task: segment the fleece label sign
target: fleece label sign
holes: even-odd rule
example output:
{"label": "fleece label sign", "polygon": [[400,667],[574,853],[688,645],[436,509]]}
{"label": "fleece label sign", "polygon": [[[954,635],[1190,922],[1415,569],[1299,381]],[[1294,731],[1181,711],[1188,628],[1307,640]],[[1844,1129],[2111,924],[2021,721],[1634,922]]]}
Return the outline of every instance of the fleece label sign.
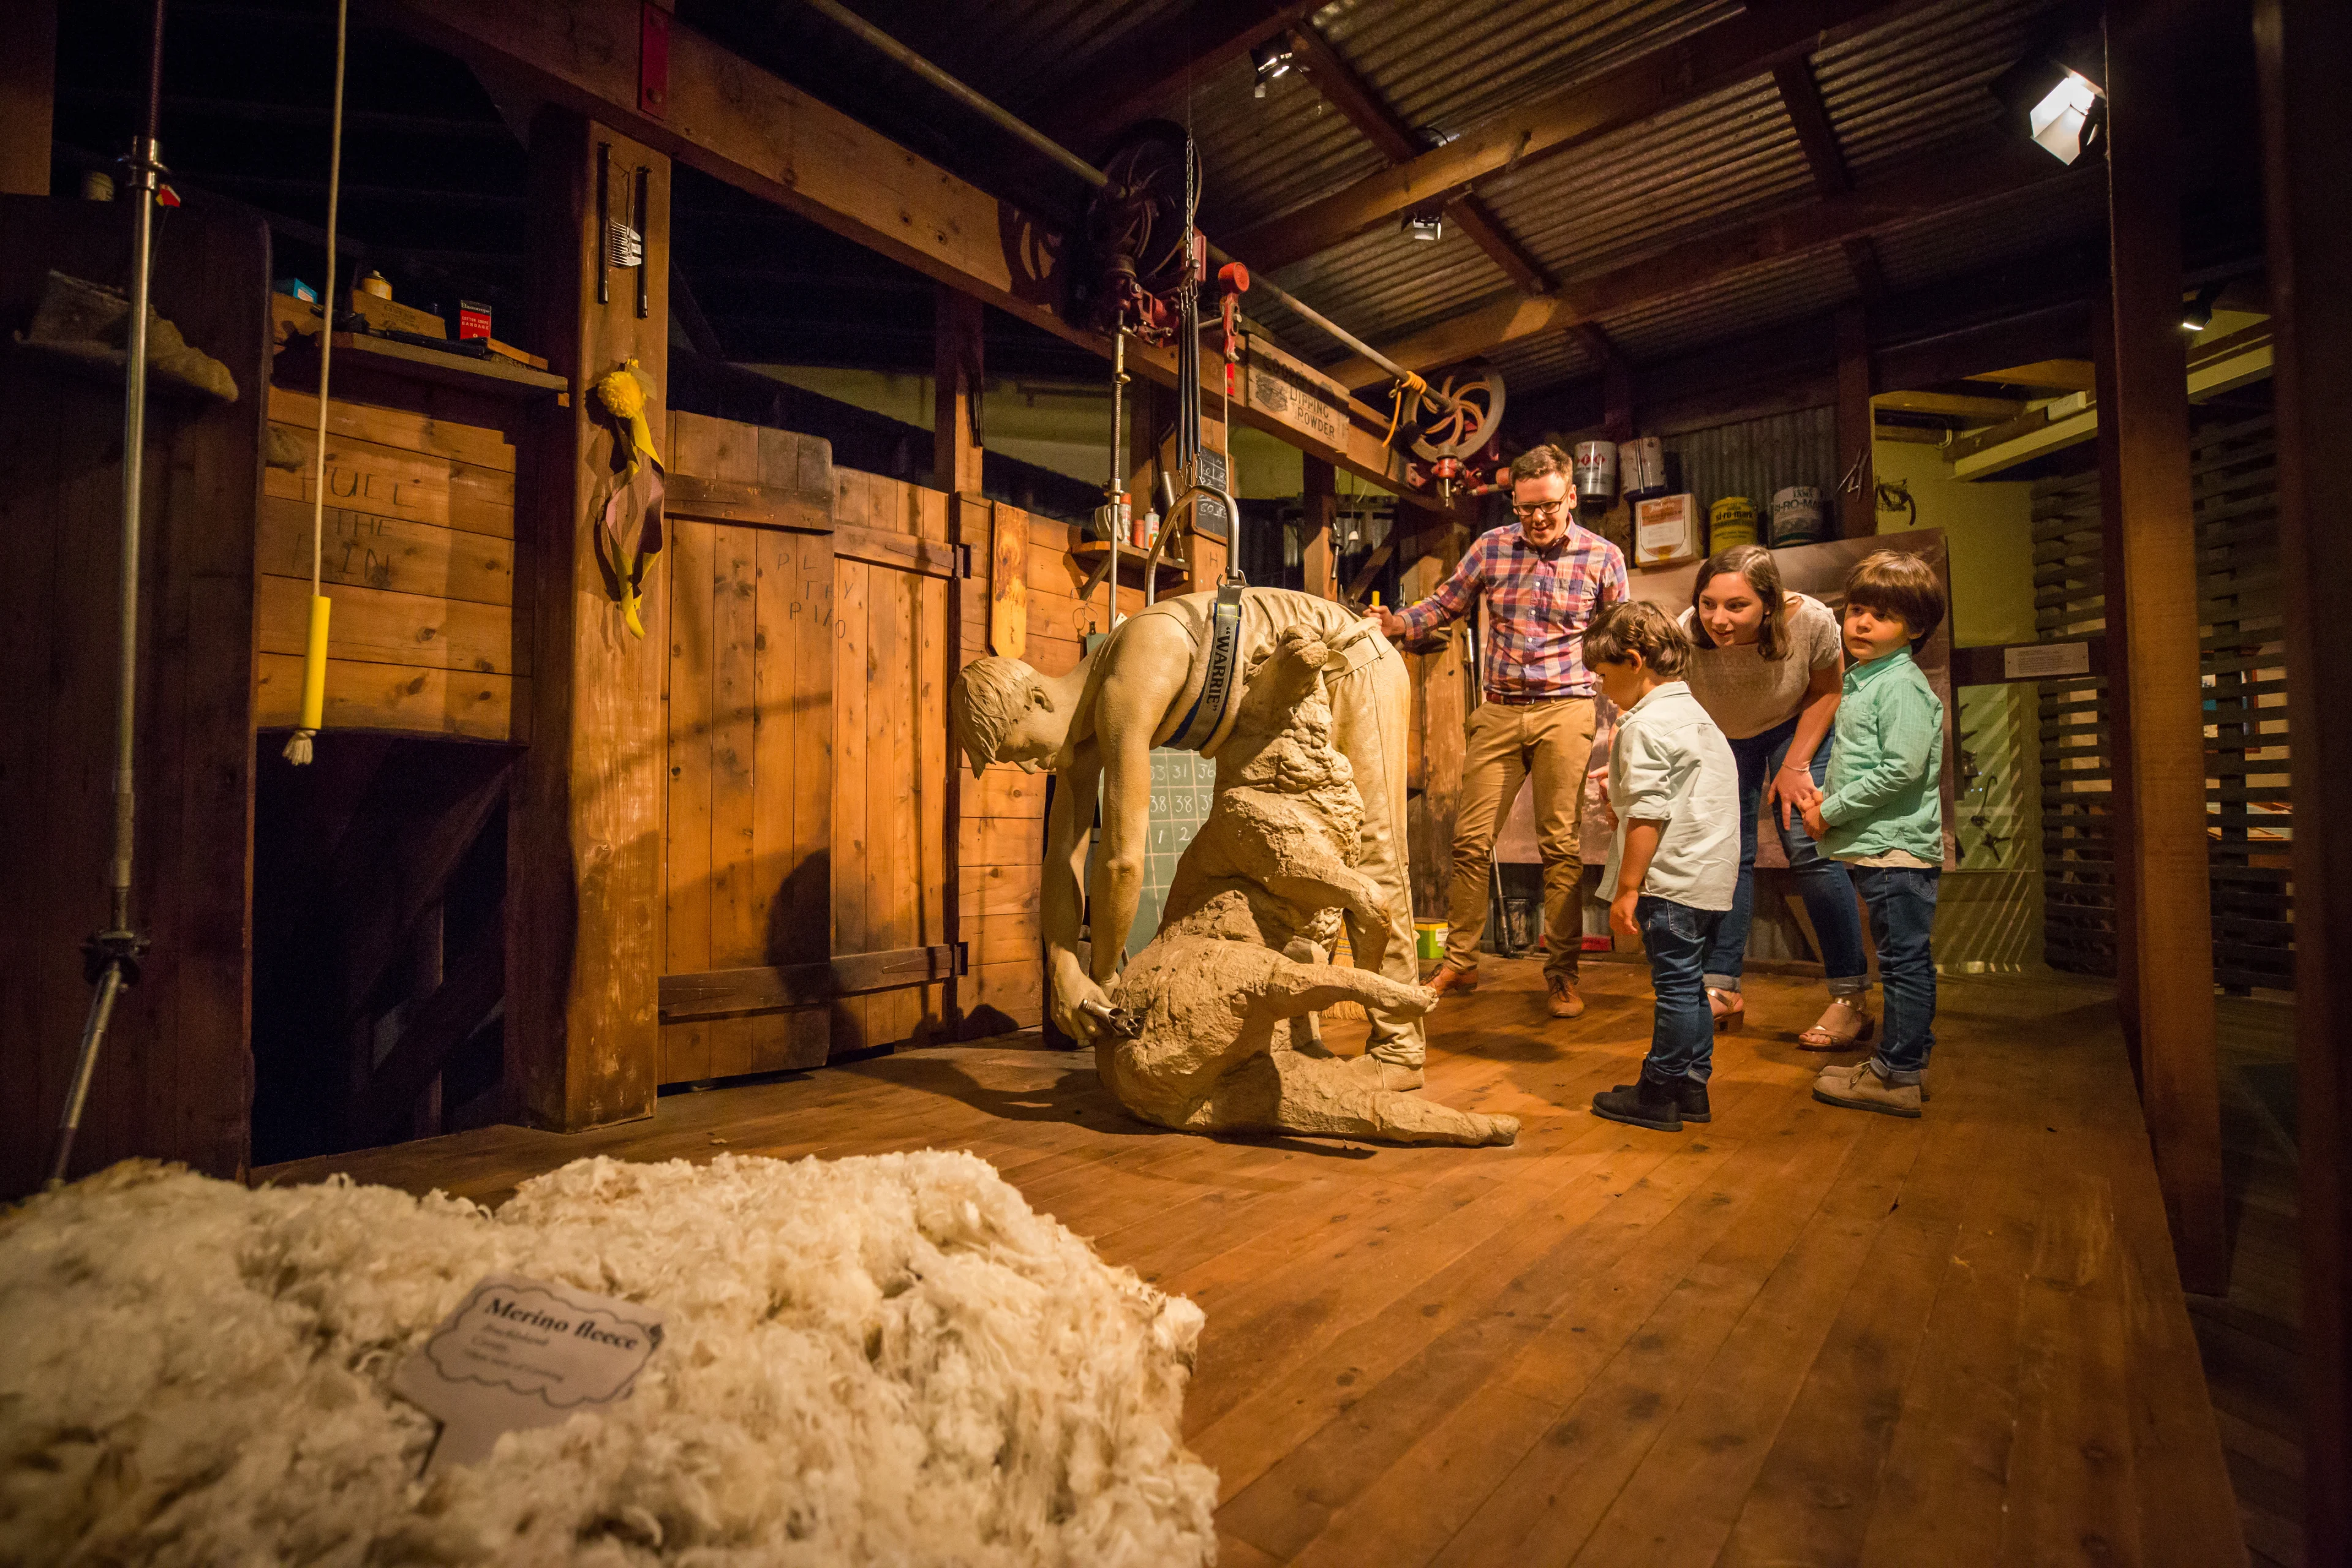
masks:
{"label": "fleece label sign", "polygon": [[561,1423],[581,1410],[613,1405],[629,1396],[635,1378],[662,1341],[661,1317],[646,1307],[516,1275],[488,1274],[393,1377],[393,1389],[444,1423],[430,1464],[478,1462],[488,1457],[500,1433]]}

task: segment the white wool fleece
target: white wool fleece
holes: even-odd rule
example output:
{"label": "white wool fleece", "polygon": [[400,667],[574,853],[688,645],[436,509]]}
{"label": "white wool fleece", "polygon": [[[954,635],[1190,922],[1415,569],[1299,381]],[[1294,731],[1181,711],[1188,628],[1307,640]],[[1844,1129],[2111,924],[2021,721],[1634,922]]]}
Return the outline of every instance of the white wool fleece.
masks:
{"label": "white wool fleece", "polygon": [[[0,1218],[0,1563],[15,1564],[747,1564],[1166,1565],[1213,1562],[1215,1476],[1181,1446],[1180,1410],[1202,1314],[1101,1260],[972,1154],[927,1152],[798,1163],[723,1155],[707,1167],[582,1160],[528,1184],[496,1215],[464,1201],[344,1183],[254,1191],[144,1162],[121,1164]],[[505,1437],[488,1461],[417,1479],[435,1423],[386,1389],[393,1372],[485,1273],[504,1270],[649,1304],[663,1312],[667,1337],[622,1405]]]}

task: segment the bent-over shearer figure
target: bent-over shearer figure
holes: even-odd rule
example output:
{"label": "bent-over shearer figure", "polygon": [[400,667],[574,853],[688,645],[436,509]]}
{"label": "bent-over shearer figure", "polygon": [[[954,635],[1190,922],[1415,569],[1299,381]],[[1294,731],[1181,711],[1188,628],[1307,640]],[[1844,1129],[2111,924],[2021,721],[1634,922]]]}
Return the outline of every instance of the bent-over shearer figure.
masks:
{"label": "bent-over shearer figure", "polygon": [[[1003,762],[1061,775],[1049,819],[1041,901],[1051,1016],[1072,1038],[1094,1043],[1101,1031],[1086,1006],[1106,1007],[1140,898],[1150,818],[1150,752],[1160,744],[1214,755],[1233,728],[1249,676],[1286,631],[1301,628],[1341,648],[1325,675],[1335,747],[1349,762],[1364,805],[1357,869],[1379,889],[1381,921],[1349,913],[1345,922],[1357,964],[1406,987],[1419,984],[1402,843],[1410,679],[1401,658],[1382,636],[1347,637],[1364,624],[1339,605],[1291,590],[1245,587],[1232,597],[1220,627],[1220,595],[1206,591],[1167,599],[1129,617],[1068,674],[1049,678],[1022,661],[994,656],[977,660],[958,676],[949,699],[960,742],[975,771]],[[1414,1089],[1423,1082],[1423,1037],[1418,1018],[1376,1008],[1364,1072],[1386,1089]],[[1081,964],[1076,952],[1092,810],[1099,784],[1105,833],[1091,911],[1091,963]]]}

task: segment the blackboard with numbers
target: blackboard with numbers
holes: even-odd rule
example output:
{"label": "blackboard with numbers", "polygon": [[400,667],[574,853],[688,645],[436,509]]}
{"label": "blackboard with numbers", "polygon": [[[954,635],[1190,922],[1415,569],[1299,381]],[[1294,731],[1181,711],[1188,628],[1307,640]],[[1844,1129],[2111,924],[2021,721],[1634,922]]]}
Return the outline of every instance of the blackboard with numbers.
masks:
{"label": "blackboard with numbers", "polygon": [[1179,859],[1205,819],[1213,805],[1215,763],[1191,752],[1159,748],[1151,753],[1150,815],[1142,890],[1125,948],[1130,960],[1156,935]]}

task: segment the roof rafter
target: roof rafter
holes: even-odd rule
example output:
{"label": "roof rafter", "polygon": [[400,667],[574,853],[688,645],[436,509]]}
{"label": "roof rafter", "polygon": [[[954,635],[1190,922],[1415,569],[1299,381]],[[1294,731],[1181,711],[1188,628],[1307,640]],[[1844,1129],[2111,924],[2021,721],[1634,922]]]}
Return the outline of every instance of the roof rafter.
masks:
{"label": "roof rafter", "polygon": [[[2037,181],[2084,175],[2088,166],[2071,170],[2006,136],[1933,151],[1898,164],[1864,185],[1727,229],[1693,237],[1622,267],[1563,281],[1555,293],[1538,300],[1502,297],[1381,349],[1401,366],[1418,371],[1451,365],[1513,341],[1617,313],[1782,257],[1834,245],[1944,209],[1988,198]],[[1356,357],[1327,373],[1346,386],[1366,385],[1382,376],[1370,362]]]}
{"label": "roof rafter", "polygon": [[1827,45],[1895,18],[1927,0],[1782,0],[1768,7],[1754,8],[1598,75],[1487,117],[1443,145],[1230,238],[1231,248],[1257,266],[1276,268],[1319,253],[1402,212],[1450,200],[1479,179],[1516,163],[1518,168],[1605,133],[1646,120],[1765,72],[1780,58],[1809,56]]}
{"label": "roof rafter", "polygon": [[[1853,190],[1853,181],[1813,71],[1806,59],[1792,58],[1775,62],[1772,75],[1819,191],[1826,197],[1838,197]],[[1874,241],[1865,234],[1845,239],[1842,246],[1864,304],[1875,302],[1887,293],[1884,274]]]}
{"label": "roof rafter", "polygon": [[1099,72],[1091,62],[1081,69],[1066,92],[1048,92],[1042,101],[1061,106],[1044,111],[1045,126],[1067,143],[1090,141],[1129,121],[1138,111],[1192,79],[1202,78],[1314,13],[1314,0],[1202,0],[1118,47],[1124,66]]}
{"label": "roof rafter", "polygon": [[[1302,20],[1288,32],[1297,60],[1327,100],[1394,165],[1409,162],[1427,150],[1427,144],[1309,22]],[[1554,283],[1538,262],[1508,233],[1499,219],[1476,195],[1465,194],[1445,204],[1444,212],[1526,294],[1549,292]]]}

